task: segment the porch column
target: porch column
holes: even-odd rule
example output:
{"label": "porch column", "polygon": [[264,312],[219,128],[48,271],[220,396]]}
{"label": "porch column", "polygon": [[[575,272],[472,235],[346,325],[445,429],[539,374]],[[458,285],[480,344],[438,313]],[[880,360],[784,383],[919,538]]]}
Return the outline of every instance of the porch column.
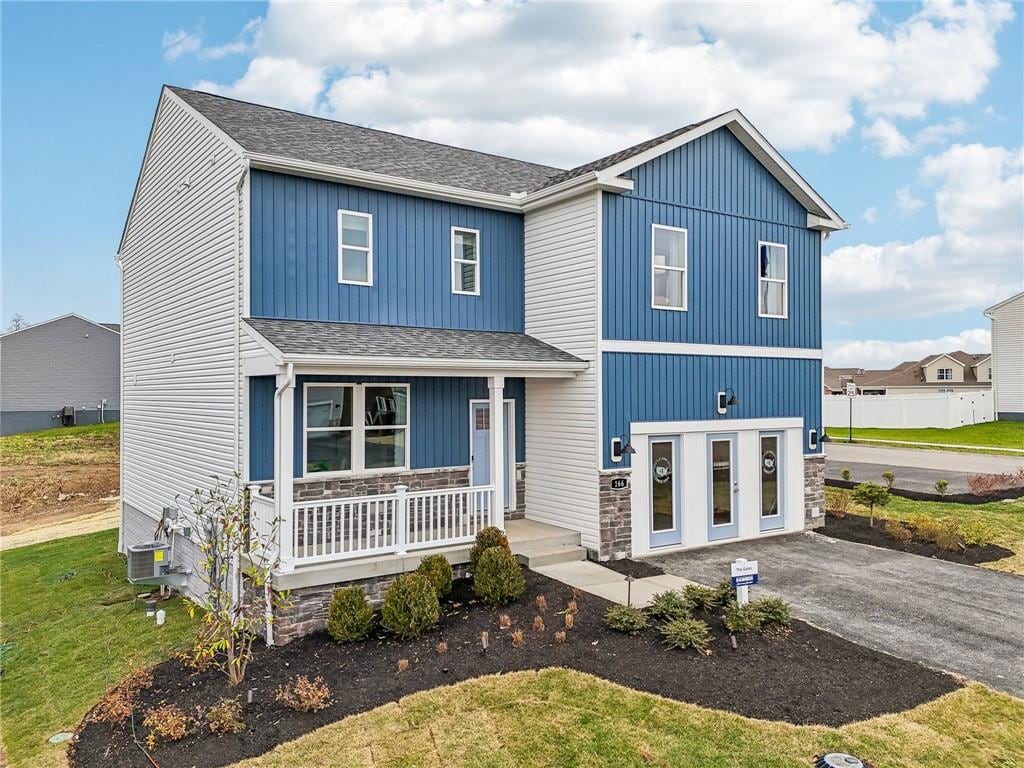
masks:
{"label": "porch column", "polygon": [[293,463],[294,449],[294,372],[290,368],[289,372],[277,376],[276,430],[277,450],[275,458],[275,506],[279,521],[280,557],[282,569],[287,570],[292,569],[293,553],[293,516],[292,512],[294,467]]}
{"label": "porch column", "polygon": [[504,431],[504,376],[491,376],[488,383],[490,392],[490,458],[491,462],[490,475],[493,488],[492,505],[492,524],[504,531],[504,494],[506,465],[504,458],[506,442]]}

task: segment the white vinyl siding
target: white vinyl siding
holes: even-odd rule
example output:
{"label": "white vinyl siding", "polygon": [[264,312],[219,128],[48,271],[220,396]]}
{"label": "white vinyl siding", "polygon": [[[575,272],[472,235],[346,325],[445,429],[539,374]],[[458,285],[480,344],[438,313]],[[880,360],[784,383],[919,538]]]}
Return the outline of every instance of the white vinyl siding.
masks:
{"label": "white vinyl siding", "polygon": [[242,171],[242,161],[231,146],[166,91],[160,103],[122,250],[122,499],[125,505],[156,521],[163,507],[174,506],[176,497],[187,499],[193,488],[210,487],[212,474],[228,479],[240,466],[234,457],[240,390],[236,375],[236,324],[239,302],[236,184]]}
{"label": "white vinyl siding", "polygon": [[480,295],[481,250],[480,245],[480,234],[478,230],[459,227],[451,227],[451,277],[452,293],[460,295],[469,295],[476,296]]}
{"label": "white vinyl siding", "polygon": [[659,309],[683,311],[687,310],[688,288],[688,233],[687,229],[652,224],[651,248],[652,308]]}
{"label": "white vinyl siding", "polygon": [[339,283],[366,286],[373,286],[373,226],[372,215],[367,213],[343,210],[338,210],[338,279]]}
{"label": "white vinyl siding", "polygon": [[988,364],[992,369],[992,380],[994,391],[994,407],[997,414],[1024,414],[1024,293],[990,310],[991,324],[992,356]]}
{"label": "white vinyl siding", "polygon": [[591,366],[571,380],[528,378],[526,382],[526,440],[528,455],[525,502],[528,518],[581,531],[583,545],[597,550],[599,542],[597,427],[599,395],[597,366],[598,264],[597,238],[600,194],[588,194],[525,214],[525,330],[529,334],[591,362]]}

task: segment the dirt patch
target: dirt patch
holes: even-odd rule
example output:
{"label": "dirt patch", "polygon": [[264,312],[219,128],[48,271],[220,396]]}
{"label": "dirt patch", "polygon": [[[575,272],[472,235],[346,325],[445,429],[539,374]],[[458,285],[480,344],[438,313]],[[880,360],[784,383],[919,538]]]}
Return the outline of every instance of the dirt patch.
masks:
{"label": "dirt patch", "polygon": [[[162,768],[203,765],[212,768],[264,753],[276,745],[347,716],[368,710],[412,693],[488,674],[551,667],[574,668],[641,691],[758,718],[835,726],[916,706],[960,687],[953,677],[858,645],[797,621],[787,633],[743,636],[734,651],[719,618],[712,618],[712,656],[664,648],[655,628],[631,637],[604,628],[602,617],[611,603],[589,594],[578,595],[579,611],[563,645],[554,641],[572,590],[558,582],[527,572],[527,593],[514,605],[496,610],[476,603],[466,582],[458,583],[440,625],[422,638],[402,643],[383,634],[353,645],[336,645],[323,633],[303,638],[282,648],[260,649],[244,685],[232,691],[214,671],[192,675],[175,660],[156,666],[153,686],[141,694],[134,715],[139,740],[147,735],[140,722],[148,708],[170,702],[192,714],[227,696],[241,699],[245,731],[213,737],[205,726],[194,726],[183,740],[156,746],[154,757]],[[133,740],[129,725],[83,724],[70,754],[72,767],[87,768],[112,765],[152,767]],[[274,701],[275,689],[294,675],[323,676],[335,700],[329,708],[315,713],[297,713]],[[526,646],[514,648],[510,632],[521,628]],[[483,654],[479,634],[489,631],[491,648]],[[510,629],[498,628],[502,612],[512,617]],[[546,595],[547,610],[537,611],[536,596]],[[541,615],[546,628],[534,631],[535,616]],[[438,654],[434,646],[443,639],[448,653]],[[400,659],[409,661],[409,669],[398,672]]]}
{"label": "dirt patch", "polygon": [[825,526],[814,532],[835,538],[855,542],[968,565],[993,562],[1014,555],[1013,551],[997,545],[991,544],[981,546],[973,545],[963,550],[950,551],[940,548],[933,542],[914,537],[911,541],[904,543],[899,542],[885,533],[885,521],[876,518],[874,527],[871,527],[869,518],[861,515],[848,514],[843,517],[827,516]]}
{"label": "dirt patch", "polygon": [[630,575],[637,579],[655,576],[663,575],[664,571],[660,568],[645,562],[626,558],[600,563],[604,566],[618,573],[628,576]]}
{"label": "dirt patch", "polygon": [[44,525],[68,520],[105,511],[116,501],[119,490],[119,468],[117,464],[73,465],[61,467],[29,465],[4,466],[0,474],[0,526],[5,536]]}

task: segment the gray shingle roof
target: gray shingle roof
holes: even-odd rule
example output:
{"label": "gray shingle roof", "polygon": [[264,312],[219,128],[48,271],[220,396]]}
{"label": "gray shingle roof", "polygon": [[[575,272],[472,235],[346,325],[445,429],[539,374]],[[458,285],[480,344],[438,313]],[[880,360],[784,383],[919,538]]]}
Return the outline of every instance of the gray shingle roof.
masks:
{"label": "gray shingle roof", "polygon": [[585,363],[577,357],[525,334],[508,332],[444,329],[260,318],[249,318],[244,321],[284,354],[419,358],[425,360],[450,359],[510,362]]}
{"label": "gray shingle roof", "polygon": [[175,94],[207,118],[248,151],[446,185],[462,189],[505,195],[531,190],[544,185],[551,176],[562,173],[562,169],[450,146],[350,124],[250,103],[183,88],[166,86]]}

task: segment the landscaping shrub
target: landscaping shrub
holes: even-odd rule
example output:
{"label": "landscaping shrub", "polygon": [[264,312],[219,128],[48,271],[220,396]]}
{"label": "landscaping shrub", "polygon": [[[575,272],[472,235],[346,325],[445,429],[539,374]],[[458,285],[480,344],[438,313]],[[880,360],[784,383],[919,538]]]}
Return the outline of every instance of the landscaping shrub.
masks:
{"label": "landscaping shrub", "polygon": [[941,479],[936,480],[934,486],[937,493],[940,497],[945,495],[947,491],[949,485],[948,480],[939,478]]}
{"label": "landscaping shrub", "polygon": [[534,617],[533,624],[533,630],[536,632],[545,632],[545,625],[544,621],[542,617],[538,615]]}
{"label": "landscaping shrub", "polygon": [[526,587],[522,569],[514,555],[505,547],[491,547],[483,552],[473,573],[473,586],[475,594],[490,605],[499,605],[513,601],[522,595]]}
{"label": "landscaping shrub", "polygon": [[437,594],[432,584],[425,576],[415,573],[399,575],[386,592],[381,613],[381,622],[384,627],[401,638],[417,637],[439,621],[441,613]]}
{"label": "landscaping shrub", "polygon": [[370,633],[373,623],[373,610],[360,587],[350,586],[335,590],[327,613],[327,631],[334,640],[341,643],[351,642],[363,639]]}
{"label": "landscaping shrub", "polygon": [[287,707],[296,711],[309,712],[321,711],[331,705],[330,690],[323,678],[319,676],[313,679],[303,675],[298,675],[279,687],[275,694],[275,699]]}
{"label": "landscaping shrub", "polygon": [[648,621],[644,611],[636,607],[620,605],[612,605],[606,612],[604,621],[606,626],[616,631],[632,635],[637,634],[648,626]]}
{"label": "landscaping shrub", "polygon": [[176,741],[181,739],[188,733],[189,719],[176,705],[161,705],[147,711],[142,723],[150,730],[145,740],[147,746],[151,751],[158,741]]}
{"label": "landscaping shrub", "polygon": [[443,598],[451,592],[453,580],[453,568],[445,556],[441,554],[426,556],[415,571],[427,578],[433,586],[439,598]]}
{"label": "landscaping shrub", "polygon": [[244,731],[246,727],[241,715],[242,711],[240,702],[236,699],[226,699],[221,700],[210,706],[206,713],[205,718],[211,733],[218,735],[229,733],[236,733]]}
{"label": "landscaping shrub", "polygon": [[493,526],[489,526],[482,529],[477,533],[474,544],[470,552],[470,558],[471,570],[474,574],[484,551],[494,547],[499,547],[508,548],[508,541],[506,535],[498,528]]}
{"label": "landscaping shrub", "polygon": [[886,470],[881,472],[881,476],[885,482],[887,490],[891,491],[893,487],[895,479],[895,474],[890,470]]}
{"label": "landscaping shrub", "polygon": [[760,628],[763,630],[774,627],[786,627],[790,625],[792,618],[791,606],[784,600],[778,597],[764,597],[753,601],[749,605],[754,607],[760,618]]}
{"label": "landscaping shrub", "polygon": [[692,648],[702,653],[706,652],[711,638],[709,626],[703,621],[690,618],[677,618],[666,623],[661,629],[663,637],[663,642],[668,648],[685,649]]}
{"label": "landscaping shrub", "polygon": [[888,490],[874,483],[866,482],[860,484],[854,488],[851,494],[852,500],[861,505],[869,508],[869,526],[874,528],[874,508],[877,506],[884,506],[888,503],[890,496]]}
{"label": "landscaping shrub", "polygon": [[841,489],[834,492],[830,491],[826,493],[826,511],[830,514],[837,518],[844,518],[849,511],[850,497],[848,490]]}
{"label": "landscaping shrub", "polygon": [[715,605],[719,607],[726,608],[737,603],[736,588],[732,586],[730,579],[725,579],[719,583],[715,589]]}
{"label": "landscaping shrub", "polygon": [[920,538],[933,543],[941,549],[948,551],[959,550],[961,538],[958,524],[952,521],[942,521],[922,516],[913,518],[913,527],[915,532]]}
{"label": "landscaping shrub", "polygon": [[897,542],[904,545],[913,541],[913,532],[907,524],[899,520],[887,520],[885,524],[885,534]]}
{"label": "landscaping shrub", "polygon": [[103,722],[115,725],[122,723],[131,715],[136,697],[141,691],[149,688],[154,683],[151,669],[134,669],[125,678],[115,685],[108,688],[88,716],[88,721],[95,722]]}
{"label": "landscaping shrub", "polygon": [[968,476],[967,483],[972,493],[978,496],[985,496],[992,495],[1004,490],[1018,489],[1024,487],[1024,466],[1010,473],[974,474]]}
{"label": "landscaping shrub", "polygon": [[646,610],[649,615],[657,619],[666,620],[677,618],[688,618],[692,615],[693,603],[684,593],[678,590],[669,590],[655,594]]}
{"label": "landscaping shrub", "polygon": [[992,534],[990,527],[986,524],[980,521],[971,520],[959,522],[958,527],[961,539],[966,546],[983,546],[991,542]]}
{"label": "landscaping shrub", "polygon": [[752,632],[761,628],[761,616],[753,602],[742,606],[738,605],[731,605],[726,608],[724,615],[724,624],[731,633],[736,634]]}
{"label": "landscaping shrub", "polygon": [[525,639],[524,634],[521,629],[515,629],[511,634],[511,638],[513,646],[517,648],[522,648],[525,644]]}
{"label": "landscaping shrub", "polygon": [[840,472],[842,480],[849,482],[851,478],[851,469],[843,467]]}
{"label": "landscaping shrub", "polygon": [[695,610],[701,610],[705,611],[710,610],[717,606],[717,592],[714,588],[696,584],[689,584],[684,587],[683,594],[687,600]]}

